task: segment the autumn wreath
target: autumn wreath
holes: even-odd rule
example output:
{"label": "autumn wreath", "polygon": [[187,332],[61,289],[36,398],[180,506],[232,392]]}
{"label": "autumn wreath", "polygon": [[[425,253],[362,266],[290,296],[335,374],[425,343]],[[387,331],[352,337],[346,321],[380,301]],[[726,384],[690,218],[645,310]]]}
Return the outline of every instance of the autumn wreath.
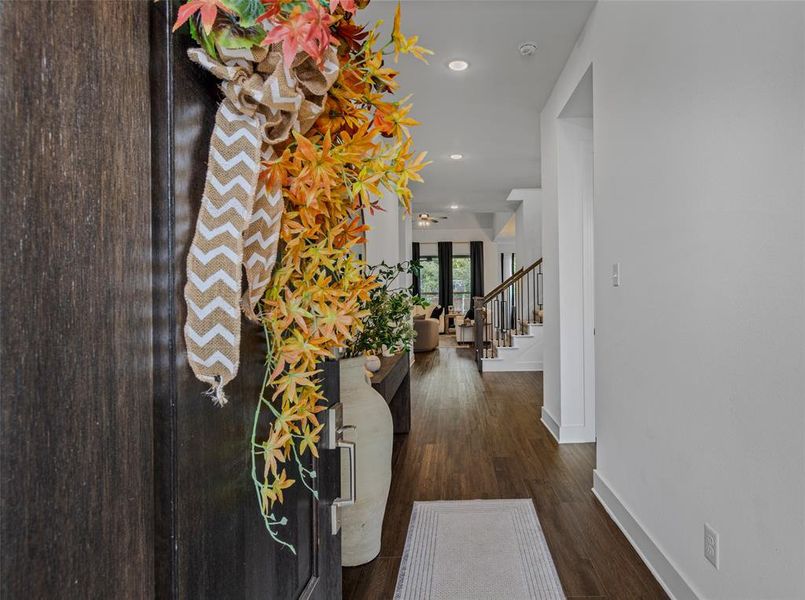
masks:
{"label": "autumn wreath", "polygon": [[[317,417],[324,404],[318,364],[349,344],[362,329],[370,292],[377,284],[353,248],[366,240],[362,212],[378,210],[382,187],[396,196],[406,209],[410,209],[410,181],[419,181],[426,154],[414,152],[408,127],[414,125],[408,98],[396,101],[388,97],[397,91],[396,73],[386,59],[408,53],[422,60],[431,52],[400,32],[400,8],[398,3],[390,39],[380,47],[378,40],[380,21],[371,28],[355,24],[354,15],[369,1],[190,0],[179,8],[174,30],[186,24],[199,47],[188,51],[191,59],[220,78],[223,96],[211,142],[207,181],[188,263],[186,342],[190,364],[198,378],[209,383],[214,400],[225,404],[224,385],[237,374],[241,311],[261,324],[268,344],[267,371],[256,410],[251,444],[253,481],[263,520],[273,539],[293,550],[280,534],[286,520],[275,517],[274,504],[283,501],[283,491],[299,481],[315,494],[314,473],[302,458],[307,452],[315,456],[323,425]],[[247,289],[241,290],[241,269],[246,271]],[[261,429],[268,413],[270,425]]]}

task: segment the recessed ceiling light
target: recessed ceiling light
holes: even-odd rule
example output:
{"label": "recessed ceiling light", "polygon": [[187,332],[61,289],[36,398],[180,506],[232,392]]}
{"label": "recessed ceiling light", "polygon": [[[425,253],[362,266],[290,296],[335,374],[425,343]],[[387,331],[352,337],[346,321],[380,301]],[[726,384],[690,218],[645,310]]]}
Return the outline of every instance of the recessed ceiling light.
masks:
{"label": "recessed ceiling light", "polygon": [[448,63],[449,68],[454,71],[462,71],[466,70],[469,66],[469,62],[462,60],[453,60]]}
{"label": "recessed ceiling light", "polygon": [[451,204],[453,205],[450,205],[450,209],[455,210],[456,210],[460,207],[459,206],[455,204]]}
{"label": "recessed ceiling light", "polygon": [[463,158],[463,155],[458,153],[454,154],[451,154],[450,157],[453,160],[459,160]]}

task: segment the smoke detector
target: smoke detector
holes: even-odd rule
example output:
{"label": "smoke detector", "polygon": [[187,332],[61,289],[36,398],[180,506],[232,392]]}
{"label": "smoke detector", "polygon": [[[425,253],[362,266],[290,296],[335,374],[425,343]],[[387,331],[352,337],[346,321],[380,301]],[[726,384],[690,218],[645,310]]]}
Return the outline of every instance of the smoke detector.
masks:
{"label": "smoke detector", "polygon": [[537,51],[537,47],[536,43],[532,42],[524,42],[519,47],[519,53],[523,56],[532,56]]}

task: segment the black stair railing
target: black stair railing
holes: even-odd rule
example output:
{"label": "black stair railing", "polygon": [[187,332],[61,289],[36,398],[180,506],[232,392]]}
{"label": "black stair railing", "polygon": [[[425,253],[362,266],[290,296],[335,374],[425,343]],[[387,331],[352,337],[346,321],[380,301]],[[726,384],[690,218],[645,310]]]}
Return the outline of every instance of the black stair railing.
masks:
{"label": "black stair railing", "polygon": [[498,358],[498,348],[512,346],[514,335],[528,333],[530,324],[542,323],[543,315],[543,296],[542,257],[529,266],[518,270],[484,297],[473,297],[473,304],[475,321],[474,340],[476,359],[479,371],[483,371],[483,358]]}

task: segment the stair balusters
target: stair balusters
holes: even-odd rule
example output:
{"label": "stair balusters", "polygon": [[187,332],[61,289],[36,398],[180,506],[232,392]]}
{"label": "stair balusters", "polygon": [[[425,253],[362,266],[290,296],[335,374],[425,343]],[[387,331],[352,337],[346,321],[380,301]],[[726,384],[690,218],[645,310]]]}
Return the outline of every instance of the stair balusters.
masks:
{"label": "stair balusters", "polygon": [[519,270],[484,297],[473,297],[473,304],[475,317],[474,342],[477,363],[480,372],[483,368],[483,359],[498,358],[498,348],[513,346],[514,335],[528,335],[530,325],[542,322],[543,297],[542,258],[532,264]]}

